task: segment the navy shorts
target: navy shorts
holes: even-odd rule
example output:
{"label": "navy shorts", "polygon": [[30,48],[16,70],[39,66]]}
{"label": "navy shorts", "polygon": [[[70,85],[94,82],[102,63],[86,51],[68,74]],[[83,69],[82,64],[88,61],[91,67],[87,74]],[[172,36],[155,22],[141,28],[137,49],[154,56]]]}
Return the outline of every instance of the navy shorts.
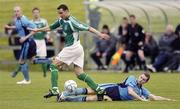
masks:
{"label": "navy shorts", "polygon": [[33,39],[29,39],[23,43],[21,49],[19,57],[19,59],[26,60],[26,59],[30,59],[34,56],[36,56],[36,44],[34,40]]}
{"label": "navy shorts", "polygon": [[113,101],[120,101],[121,100],[120,95],[119,89],[118,86],[114,86],[112,87],[108,87],[105,89],[106,95],[110,97]]}

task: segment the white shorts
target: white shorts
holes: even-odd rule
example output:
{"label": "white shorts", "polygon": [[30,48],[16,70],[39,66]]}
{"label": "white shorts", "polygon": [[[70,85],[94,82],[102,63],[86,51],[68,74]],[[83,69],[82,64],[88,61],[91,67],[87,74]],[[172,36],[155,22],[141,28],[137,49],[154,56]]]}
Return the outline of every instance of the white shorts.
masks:
{"label": "white shorts", "polygon": [[37,55],[36,56],[42,57],[46,57],[47,56],[47,52],[45,40],[44,39],[42,40],[35,40],[37,49],[36,51]]}
{"label": "white shorts", "polygon": [[81,46],[80,41],[77,42],[71,46],[63,48],[61,52],[56,56],[56,59],[63,62],[68,65],[70,65],[72,63],[82,68],[83,68],[84,64],[84,51],[82,45]]}

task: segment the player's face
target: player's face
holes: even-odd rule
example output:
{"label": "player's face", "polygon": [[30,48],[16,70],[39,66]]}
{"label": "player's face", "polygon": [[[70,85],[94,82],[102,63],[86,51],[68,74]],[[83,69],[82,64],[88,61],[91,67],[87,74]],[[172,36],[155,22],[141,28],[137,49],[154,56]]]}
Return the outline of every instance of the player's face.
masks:
{"label": "player's face", "polygon": [[102,29],[102,33],[107,34],[108,34],[108,30],[106,29]]}
{"label": "player's face", "polygon": [[136,24],[136,19],[134,17],[130,17],[130,23],[132,24]]}
{"label": "player's face", "polygon": [[66,10],[65,12],[63,9],[59,9],[58,11],[59,17],[63,18],[61,19],[66,19],[66,18],[68,15],[68,11]]}
{"label": "player's face", "polygon": [[128,24],[128,20],[123,20],[122,23],[122,27],[126,27]]}
{"label": "player's face", "polygon": [[14,10],[14,15],[17,17],[21,17],[21,12],[22,14],[21,9],[20,7],[15,7]]}
{"label": "player's face", "polygon": [[140,75],[137,81],[138,81],[138,84],[142,84],[141,85],[146,83],[148,78],[143,74],[141,75]]}
{"label": "player's face", "polygon": [[34,18],[39,18],[40,16],[40,11],[38,10],[34,10],[33,13]]}

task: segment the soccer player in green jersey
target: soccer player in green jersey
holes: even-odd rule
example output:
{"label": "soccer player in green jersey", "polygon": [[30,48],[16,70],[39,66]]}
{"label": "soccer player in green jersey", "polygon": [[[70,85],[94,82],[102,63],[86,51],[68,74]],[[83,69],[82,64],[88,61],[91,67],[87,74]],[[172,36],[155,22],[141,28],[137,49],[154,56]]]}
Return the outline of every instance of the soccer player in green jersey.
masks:
{"label": "soccer player in green jersey", "polygon": [[[36,52],[36,56],[39,58],[35,58],[34,62],[35,61],[37,60],[35,59],[42,58],[40,59],[45,59],[47,55],[47,51],[46,46],[45,38],[49,39],[47,32],[43,31],[44,32],[39,32],[34,35],[34,39],[36,44],[37,49]],[[36,7],[32,9],[33,18],[32,22],[38,27],[36,28],[42,28],[48,26],[48,24],[47,20],[40,17],[40,9]],[[47,67],[47,63],[42,63],[43,75],[45,77],[46,77]]]}
{"label": "soccer player in green jersey", "polygon": [[60,27],[61,28],[62,28],[64,36],[65,36],[65,46],[62,50],[55,58],[50,66],[51,76],[51,80],[52,88],[48,94],[43,97],[48,98],[52,96],[56,96],[59,94],[58,83],[58,68],[62,68],[60,67],[64,64],[70,65],[72,62],[74,65],[74,72],[77,76],[77,78],[87,83],[87,85],[93,89],[96,93],[100,94],[104,93],[104,90],[97,85],[90,77],[89,75],[85,73],[83,69],[84,61],[84,52],[83,48],[80,43],[79,36],[79,31],[88,31],[94,33],[100,38],[105,39],[109,39],[109,36],[106,34],[102,34],[102,33],[87,25],[79,22],[77,19],[70,15],[68,7],[64,4],[61,4],[57,9],[59,15],[59,19],[57,20],[51,25],[50,26],[39,29],[34,29],[34,32],[45,31],[53,30]]}

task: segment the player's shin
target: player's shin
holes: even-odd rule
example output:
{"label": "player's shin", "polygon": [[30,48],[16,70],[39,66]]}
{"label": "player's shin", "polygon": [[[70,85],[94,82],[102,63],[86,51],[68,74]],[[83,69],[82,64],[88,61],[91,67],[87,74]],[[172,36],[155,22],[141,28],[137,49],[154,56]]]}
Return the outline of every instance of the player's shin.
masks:
{"label": "player's shin", "polygon": [[43,75],[45,78],[47,74],[46,74],[48,69],[47,64],[42,64]]}
{"label": "player's shin", "polygon": [[70,96],[77,95],[75,96],[80,95],[84,95],[88,94],[88,92],[87,88],[79,88],[75,89],[73,92],[69,92],[65,91],[63,93],[64,96]]}
{"label": "player's shin", "polygon": [[21,69],[21,65],[19,63],[15,71],[11,73],[12,78],[13,77],[17,77],[16,76]]}
{"label": "player's shin", "polygon": [[25,80],[28,81],[29,81],[29,71],[28,64],[26,63],[19,65],[21,66],[21,70],[23,74]]}
{"label": "player's shin", "polygon": [[86,96],[78,96],[74,97],[67,97],[63,100],[65,101],[74,102],[85,102],[86,100]]}
{"label": "player's shin", "polygon": [[85,73],[80,73],[82,74],[78,75],[78,79],[79,79],[86,82],[88,86],[92,89],[97,92],[101,92],[103,90],[101,90],[99,86],[98,88],[98,85],[90,78],[92,77],[90,77]]}
{"label": "player's shin", "polygon": [[58,94],[59,93],[58,86],[58,68],[53,64],[50,65],[51,76],[51,80],[52,90],[54,94]]}
{"label": "player's shin", "polygon": [[34,58],[33,61],[34,64],[42,64],[46,63],[47,64],[51,64],[52,62],[53,61],[49,58]]}

